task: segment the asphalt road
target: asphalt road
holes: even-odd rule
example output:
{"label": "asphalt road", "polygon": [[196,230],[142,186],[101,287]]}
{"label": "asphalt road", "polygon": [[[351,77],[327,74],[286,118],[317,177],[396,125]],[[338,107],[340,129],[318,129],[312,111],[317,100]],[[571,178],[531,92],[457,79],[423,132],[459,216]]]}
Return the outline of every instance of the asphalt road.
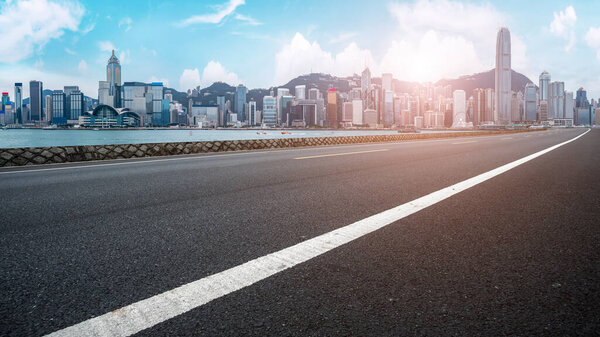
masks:
{"label": "asphalt road", "polygon": [[[515,135],[220,154],[0,169],[0,335],[15,336],[48,334],[328,232],[493,169],[582,134],[585,129],[569,129]],[[379,230],[273,276],[140,332],[139,336],[190,335],[322,336],[334,335],[594,335],[600,330],[600,130],[595,129],[577,140]]]}

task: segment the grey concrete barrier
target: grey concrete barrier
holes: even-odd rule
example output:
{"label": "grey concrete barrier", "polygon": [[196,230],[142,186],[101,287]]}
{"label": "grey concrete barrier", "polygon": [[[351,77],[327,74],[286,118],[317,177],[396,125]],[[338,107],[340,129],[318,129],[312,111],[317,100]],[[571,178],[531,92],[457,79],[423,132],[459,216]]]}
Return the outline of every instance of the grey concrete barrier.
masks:
{"label": "grey concrete barrier", "polygon": [[276,139],[232,140],[220,141],[182,142],[166,143],[126,144],[104,145],[68,146],[26,148],[0,148],[0,166],[18,166],[114,159],[123,159],[162,156],[194,154],[216,152],[252,150],[317,146],[370,143],[393,142],[424,139],[447,138],[466,137],[541,131],[542,129],[534,130],[519,130],[436,133],[411,133],[387,135],[320,137]]}

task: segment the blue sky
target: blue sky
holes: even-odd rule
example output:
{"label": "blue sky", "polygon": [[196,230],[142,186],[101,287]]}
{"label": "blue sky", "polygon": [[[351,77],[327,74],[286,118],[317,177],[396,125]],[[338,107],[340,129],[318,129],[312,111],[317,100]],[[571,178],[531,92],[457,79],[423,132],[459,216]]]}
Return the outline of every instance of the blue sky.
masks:
{"label": "blue sky", "polygon": [[113,48],[122,63],[123,81],[161,81],[181,91],[197,85],[204,87],[219,79],[232,85],[243,83],[252,88],[284,84],[293,77],[313,71],[344,75],[360,72],[367,64],[376,75],[389,71],[402,80],[430,81],[493,69],[496,33],[499,27],[506,26],[511,30],[514,69],[525,74],[535,81],[542,70],[550,71],[553,80],[564,81],[567,90],[575,91],[582,85],[593,98],[600,96],[600,1],[453,1],[449,0],[383,1],[322,1],[218,0],[184,1],[132,0],[128,1],[12,0],[2,2],[0,10],[0,33],[3,37],[0,56],[0,90],[12,92],[12,83],[42,80],[46,88],[59,88],[65,85],[79,85],[88,96],[97,97],[97,81],[105,79],[105,65]]}

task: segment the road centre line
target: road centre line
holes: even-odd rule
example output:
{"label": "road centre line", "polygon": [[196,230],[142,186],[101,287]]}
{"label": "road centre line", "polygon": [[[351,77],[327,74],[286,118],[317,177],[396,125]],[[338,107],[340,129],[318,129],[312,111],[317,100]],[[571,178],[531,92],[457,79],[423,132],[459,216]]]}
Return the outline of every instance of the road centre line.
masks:
{"label": "road centre line", "polygon": [[129,336],[199,307],[211,301],[251,285],[311,259],[382,228],[464,191],[578,139],[588,133],[589,130],[573,138],[504,165],[398,206],[292,246],[181,286],[55,332],[48,336]]}
{"label": "road centre line", "polygon": [[297,160],[309,159],[327,157],[340,156],[349,155],[360,154],[378,152],[382,152],[390,150],[388,149],[379,149],[375,150],[369,150],[363,151],[347,152],[330,154],[316,155],[312,156],[298,157],[292,159]]}

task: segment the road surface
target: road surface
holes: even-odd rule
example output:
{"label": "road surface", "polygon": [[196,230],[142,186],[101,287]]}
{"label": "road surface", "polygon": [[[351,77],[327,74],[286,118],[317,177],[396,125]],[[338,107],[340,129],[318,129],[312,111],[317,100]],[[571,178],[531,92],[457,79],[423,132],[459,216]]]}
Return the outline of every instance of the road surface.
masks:
{"label": "road surface", "polygon": [[[0,169],[0,336],[47,335],[103,315],[164,293],[306,241],[435,192],[582,135],[588,129],[571,129],[498,136],[247,152]],[[159,320],[137,333],[141,336],[252,335],[258,336],[371,335],[591,335],[600,330],[600,133],[596,128],[577,139],[383,227],[263,279],[226,294],[169,319],[165,307],[155,308]]]}

